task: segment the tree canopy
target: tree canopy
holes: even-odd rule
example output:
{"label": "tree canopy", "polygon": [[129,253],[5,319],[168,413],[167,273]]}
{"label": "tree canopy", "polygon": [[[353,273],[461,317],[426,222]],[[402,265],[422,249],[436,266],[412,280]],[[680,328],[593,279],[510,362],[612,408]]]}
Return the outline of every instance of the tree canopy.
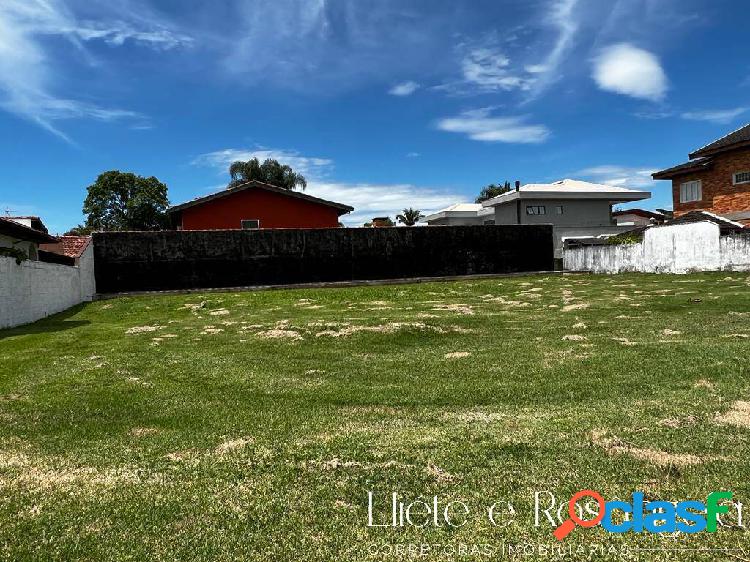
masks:
{"label": "tree canopy", "polygon": [[406,226],[414,226],[420,219],[424,217],[420,210],[415,209],[411,208],[403,209],[402,213],[396,216],[398,222],[402,223]]}
{"label": "tree canopy", "polygon": [[254,180],[270,184],[284,189],[293,190],[300,186],[304,191],[307,185],[306,177],[294,171],[290,166],[281,164],[276,160],[270,158],[261,163],[257,158],[252,158],[246,162],[238,161],[232,163],[229,169],[231,180],[228,187],[231,188],[246,182]]}
{"label": "tree canopy", "polygon": [[154,177],[145,178],[134,174],[115,170],[102,173],[93,184],[87,188],[88,193],[83,206],[83,212],[87,217],[84,229],[89,231],[158,230],[164,229],[167,223],[166,210],[169,204],[166,185]]}
{"label": "tree canopy", "polygon": [[483,188],[478,196],[475,201],[477,203],[481,203],[488,200],[503,194],[504,193],[511,191],[511,185],[509,181],[505,181],[504,185],[501,186],[497,184],[491,184]]}

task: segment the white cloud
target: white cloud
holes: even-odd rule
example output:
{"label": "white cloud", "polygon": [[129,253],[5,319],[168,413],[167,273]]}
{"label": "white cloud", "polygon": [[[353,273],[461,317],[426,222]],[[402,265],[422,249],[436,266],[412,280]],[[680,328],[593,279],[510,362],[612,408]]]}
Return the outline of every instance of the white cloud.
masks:
{"label": "white cloud", "polygon": [[551,4],[551,8],[546,19],[547,23],[557,30],[557,37],[550,51],[541,63],[533,64],[526,67],[527,72],[536,75],[532,85],[532,99],[538,96],[559,78],[559,68],[565,57],[573,46],[579,24],[574,15],[575,10],[580,0],[557,0]]}
{"label": "white cloud", "polygon": [[[305,156],[293,150],[281,149],[259,149],[255,150],[225,149],[204,154],[193,160],[193,165],[214,167],[220,174],[228,174],[229,165],[236,160],[247,160],[254,157],[261,159],[272,158],[289,165],[306,176],[308,183],[305,193],[321,198],[346,204],[355,208],[354,212],[342,217],[343,222],[350,226],[359,226],[376,216],[389,216],[393,218],[405,208],[411,207],[420,209],[426,214],[463,200],[463,196],[448,191],[422,187],[409,184],[380,184],[336,182],[327,178],[333,170],[334,163],[331,159]],[[218,190],[214,185],[205,190]]]}
{"label": "white cloud", "polygon": [[159,25],[138,30],[121,21],[109,26],[106,22],[81,24],[63,1],[57,0],[3,0],[0,4],[0,108],[32,121],[65,140],[71,140],[54,125],[57,120],[85,118],[108,122],[126,119],[136,119],[139,126],[145,126],[145,117],[135,112],[117,108],[101,107],[95,104],[57,95],[54,90],[59,89],[60,76],[59,65],[52,58],[59,52],[46,48],[42,40],[45,36],[54,35],[67,39],[81,53],[85,53],[81,42],[101,39],[117,46],[130,38],[138,43],[167,48],[182,42],[187,38],[173,34]]}
{"label": "white cloud", "polygon": [[193,160],[193,165],[214,167],[219,174],[227,174],[231,164],[236,161],[246,161],[257,157],[261,162],[267,159],[273,159],[290,166],[296,171],[305,175],[307,179],[323,177],[329,173],[333,165],[333,161],[329,159],[303,156],[296,151],[259,148],[255,149],[239,149],[229,148],[200,155]]}
{"label": "white cloud", "polygon": [[550,135],[549,129],[543,125],[526,123],[526,117],[521,116],[507,117],[492,117],[490,107],[475,110],[465,111],[457,116],[440,119],[436,124],[437,129],[445,131],[466,134],[470,139],[478,141],[528,144],[544,142]]}
{"label": "white cloud", "polygon": [[388,93],[395,96],[409,96],[419,89],[420,85],[416,82],[412,81],[405,81],[407,82],[400,83],[394,86],[390,89]]}
{"label": "white cloud", "polygon": [[637,98],[655,101],[661,100],[665,96],[668,86],[668,80],[658,58],[652,53],[627,43],[621,43],[604,48],[594,61],[593,79],[602,90],[618,93]]}
{"label": "white cloud", "polygon": [[429,188],[424,188],[408,184],[357,184],[322,182],[309,182],[306,192],[311,195],[353,206],[356,211],[341,217],[345,225],[352,226],[360,226],[374,217],[379,216],[389,216],[395,220],[395,215],[410,207],[422,210],[424,215],[446,207],[460,201],[466,200],[462,195]]}
{"label": "white cloud", "polygon": [[597,183],[627,188],[656,188],[659,184],[653,180],[651,175],[658,170],[655,168],[640,168],[615,165],[601,165],[584,169],[574,173],[578,177],[591,180]]}
{"label": "white cloud", "polygon": [[421,156],[422,155],[418,152],[410,152],[406,154],[407,159],[408,158],[417,158]]}
{"label": "white cloud", "polygon": [[486,91],[503,90],[508,91],[516,89],[528,89],[529,81],[524,77],[513,73],[510,68],[510,59],[497,49],[485,47],[471,49],[465,56],[462,62],[462,71],[463,77],[466,82],[477,86],[481,89]]}
{"label": "white cloud", "polygon": [[681,114],[682,118],[687,120],[706,121],[719,124],[728,124],[748,111],[748,107],[740,107],[736,108],[719,110],[700,110],[688,111]]}

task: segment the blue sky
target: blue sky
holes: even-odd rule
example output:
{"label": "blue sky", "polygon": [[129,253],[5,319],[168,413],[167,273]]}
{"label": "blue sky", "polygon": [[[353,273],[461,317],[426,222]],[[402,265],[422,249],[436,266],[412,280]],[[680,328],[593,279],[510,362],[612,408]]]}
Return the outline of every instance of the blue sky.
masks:
{"label": "blue sky", "polygon": [[746,0],[212,0],[2,0],[0,10],[0,210],[40,215],[56,233],[79,223],[86,188],[103,170],[116,169],[157,176],[169,186],[170,200],[175,204],[225,186],[229,162],[253,155],[275,157],[306,173],[309,193],[355,206],[349,225],[411,205],[426,211],[473,198],[486,183],[505,181],[542,182],[571,177],[653,190],[649,208],[671,206],[668,182],[650,182],[649,172],[685,161],[688,152],[750,121],[750,43],[742,26],[750,14]]}

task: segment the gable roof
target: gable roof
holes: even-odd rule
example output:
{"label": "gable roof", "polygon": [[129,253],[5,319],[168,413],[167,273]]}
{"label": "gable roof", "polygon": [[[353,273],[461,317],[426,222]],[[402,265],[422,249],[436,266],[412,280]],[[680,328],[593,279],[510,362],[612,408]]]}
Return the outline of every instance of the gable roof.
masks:
{"label": "gable roof", "polygon": [[54,243],[58,239],[44,232],[28,227],[20,223],[5,217],[0,217],[0,234],[21,240],[39,243]]}
{"label": "gable roof", "polygon": [[231,188],[224,189],[216,193],[201,197],[196,198],[190,201],[170,207],[166,213],[175,213],[191,207],[200,205],[213,200],[232,195],[254,188],[260,189],[322,205],[333,207],[339,211],[339,215],[354,211],[353,207],[319,198],[295,191],[282,188],[269,184],[253,180]]}
{"label": "gable roof", "polygon": [[636,201],[650,198],[651,192],[643,191],[608,185],[591,183],[579,180],[565,179],[548,184],[527,184],[493,198],[483,203],[485,207],[501,205],[519,199],[597,199],[615,202]]}
{"label": "gable roof", "polygon": [[79,258],[84,252],[91,242],[91,236],[61,236],[56,243],[42,244],[39,248],[45,251],[62,255],[72,258]]}
{"label": "gable roof", "polygon": [[702,147],[689,154],[690,159],[694,159],[703,156],[708,156],[727,149],[732,148],[738,145],[750,145],[750,123]]}
{"label": "gable roof", "polygon": [[652,178],[656,180],[663,179],[670,179],[675,176],[682,174],[709,169],[713,166],[713,159],[706,157],[699,157],[690,161],[652,174]]}
{"label": "gable roof", "polygon": [[708,221],[718,225],[720,228],[720,233],[723,235],[738,232],[747,232],[749,229],[741,223],[731,220],[727,218],[707,211],[699,210],[695,210],[684,214],[668,222],[668,225],[683,224],[687,224],[697,222]]}
{"label": "gable roof", "polygon": [[[48,229],[44,224],[40,217],[36,216],[8,216],[4,217],[14,221],[24,225],[25,226],[29,226],[34,229],[45,233],[49,233]],[[25,224],[28,222],[30,224]]]}
{"label": "gable roof", "polygon": [[627,209],[612,212],[612,216],[615,217],[627,215],[633,215],[640,216],[644,218],[662,219],[666,219],[664,213],[637,208]]}

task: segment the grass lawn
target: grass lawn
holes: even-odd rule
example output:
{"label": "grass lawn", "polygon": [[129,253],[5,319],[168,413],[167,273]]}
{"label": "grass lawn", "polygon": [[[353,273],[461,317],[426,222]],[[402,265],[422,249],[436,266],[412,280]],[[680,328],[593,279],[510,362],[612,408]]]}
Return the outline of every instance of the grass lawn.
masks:
{"label": "grass lawn", "polygon": [[[312,561],[406,559],[393,546],[425,543],[498,549],[492,557],[432,555],[421,560],[550,559],[502,552],[503,545],[555,545],[550,524],[534,527],[534,491],[550,490],[562,504],[581,488],[595,488],[608,500],[642,490],[652,499],[704,501],[711,490],[731,490],[738,500],[750,500],[750,403],[750,275],[725,273],[682,276],[536,276],[415,285],[123,298],[97,302],[35,324],[0,333],[0,558],[8,560],[291,560]],[[641,551],[639,560],[750,560],[750,542],[744,530],[728,526],[711,535],[612,535],[599,528],[575,531],[563,545],[610,548],[609,554],[571,555],[568,560],[621,559],[612,552],[622,548],[747,548],[749,553]],[[463,500],[471,510],[468,523],[460,528],[368,528],[367,491],[375,492],[377,523],[388,518],[391,491],[410,501],[438,495],[441,503]],[[485,507],[502,500],[511,502],[517,515],[507,526],[491,526]]]}

